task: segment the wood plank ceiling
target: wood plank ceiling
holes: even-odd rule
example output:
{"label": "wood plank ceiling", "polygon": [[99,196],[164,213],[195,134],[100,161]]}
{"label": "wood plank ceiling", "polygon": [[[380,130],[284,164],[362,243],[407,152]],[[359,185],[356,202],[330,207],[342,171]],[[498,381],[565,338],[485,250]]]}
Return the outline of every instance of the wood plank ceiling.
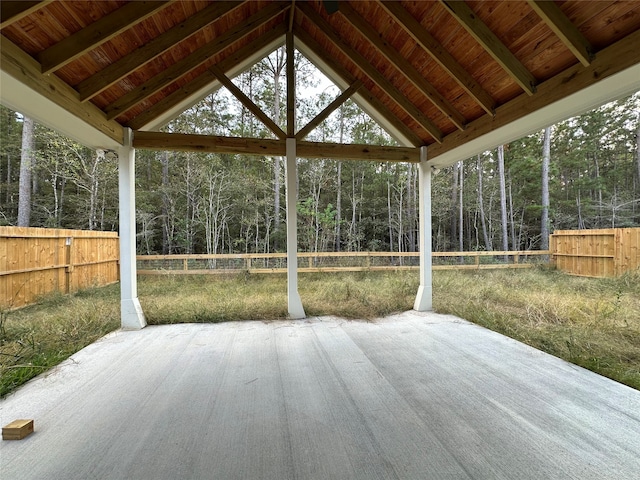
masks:
{"label": "wood plank ceiling", "polygon": [[275,1],[213,2],[200,0],[150,1],[95,0],[91,1],[1,1],[2,68],[71,111],[85,113],[95,126],[112,132],[120,127],[142,128],[216,79],[225,84],[225,75],[266,44],[283,37],[288,30],[351,88],[347,95],[357,94],[414,145],[449,149],[498,124],[503,124],[596,82],[601,77],[640,63],[640,1],[627,1],[449,1]]}

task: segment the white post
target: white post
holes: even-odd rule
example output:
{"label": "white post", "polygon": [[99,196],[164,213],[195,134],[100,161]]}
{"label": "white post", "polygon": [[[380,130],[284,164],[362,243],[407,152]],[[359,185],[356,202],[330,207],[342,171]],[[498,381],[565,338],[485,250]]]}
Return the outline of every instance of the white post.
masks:
{"label": "white post", "polygon": [[285,166],[286,188],[287,243],[287,267],[288,289],[288,309],[289,317],[293,319],[301,319],[306,317],[298,291],[297,250],[297,213],[296,206],[297,202],[296,145],[296,138],[286,138],[286,162]]}
{"label": "white post", "polygon": [[132,131],[128,127],[125,131],[124,146],[118,150],[119,164],[119,207],[120,271],[121,307],[121,326],[125,329],[140,329],[147,325],[137,294],[136,261],[135,187],[135,150],[132,146]]}
{"label": "white post", "polygon": [[415,311],[432,311],[432,225],[431,202],[431,169],[427,162],[427,147],[423,145],[420,149],[419,178],[419,242],[420,264],[420,284],[414,305]]}

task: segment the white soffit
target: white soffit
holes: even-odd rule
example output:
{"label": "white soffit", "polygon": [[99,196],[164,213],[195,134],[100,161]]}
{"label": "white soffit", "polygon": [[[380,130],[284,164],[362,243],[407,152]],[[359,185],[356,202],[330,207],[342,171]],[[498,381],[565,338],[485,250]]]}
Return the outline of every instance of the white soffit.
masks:
{"label": "white soffit", "polygon": [[[185,111],[218,89],[221,85],[219,81],[215,80],[176,105],[159,117],[138,129],[141,131],[152,131],[157,130],[176,118]],[[285,38],[283,37],[265,45],[264,47],[257,51],[245,60],[229,71],[225,72],[228,77],[232,78],[249,68],[264,58],[283,45]]]}
{"label": "white soffit", "polygon": [[81,119],[67,111],[55,103],[20,82],[4,71],[0,69],[0,103],[11,109],[29,117],[35,121],[52,129],[74,140],[87,147],[95,149],[116,149],[122,145],[93,127]]}
{"label": "white soffit", "polygon": [[576,116],[607,103],[624,97],[640,90],[640,63],[602,80],[595,84],[525,116],[509,124],[497,129],[435,157],[430,158],[427,151],[428,162],[435,167],[442,168],[472,157],[483,152],[494,149],[499,145],[516,140],[571,117]]}

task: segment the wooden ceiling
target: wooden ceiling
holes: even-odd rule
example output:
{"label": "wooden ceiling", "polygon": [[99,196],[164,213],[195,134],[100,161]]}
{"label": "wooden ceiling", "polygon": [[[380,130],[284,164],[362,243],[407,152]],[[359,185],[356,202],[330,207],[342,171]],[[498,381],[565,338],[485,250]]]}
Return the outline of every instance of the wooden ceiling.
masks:
{"label": "wooden ceiling", "polygon": [[[1,1],[1,69],[112,137],[121,136],[122,126],[141,130],[208,85],[222,79],[262,47],[284,37],[291,30],[300,50],[307,51],[345,85],[355,85],[351,90],[409,143],[442,151],[508,123],[640,62],[640,3],[636,1],[448,1],[285,1],[210,2],[201,0],[153,1],[94,0],[90,1]],[[337,2],[337,11],[329,13]]]}

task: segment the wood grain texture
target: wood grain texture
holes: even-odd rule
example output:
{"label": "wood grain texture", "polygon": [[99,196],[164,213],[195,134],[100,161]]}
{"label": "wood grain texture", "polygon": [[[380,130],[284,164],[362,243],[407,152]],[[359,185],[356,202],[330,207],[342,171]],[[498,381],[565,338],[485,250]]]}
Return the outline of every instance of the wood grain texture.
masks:
{"label": "wood grain texture", "polygon": [[32,303],[40,297],[54,292],[71,293],[97,285],[107,285],[119,280],[119,241],[117,232],[111,232],[23,227],[10,227],[2,226],[0,230],[0,284],[7,286],[0,291],[0,308],[18,308]]}

